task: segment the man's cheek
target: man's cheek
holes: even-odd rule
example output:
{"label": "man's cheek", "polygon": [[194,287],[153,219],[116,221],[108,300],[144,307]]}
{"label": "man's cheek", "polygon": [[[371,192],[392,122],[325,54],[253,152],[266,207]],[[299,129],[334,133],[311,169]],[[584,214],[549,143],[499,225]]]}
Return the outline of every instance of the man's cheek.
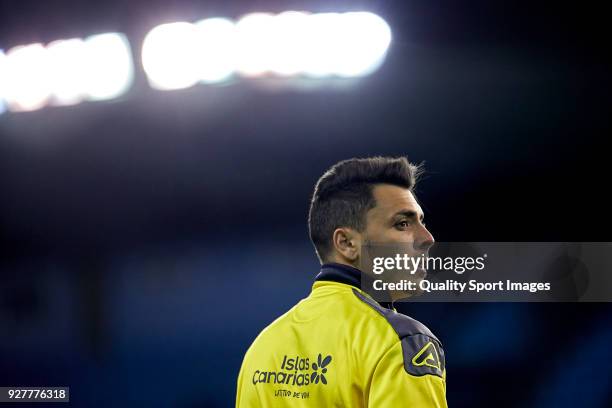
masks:
{"label": "man's cheek", "polygon": [[393,242],[404,243],[412,242],[413,240],[413,233],[405,231],[400,231],[396,229],[395,228],[393,232],[389,234],[390,237]]}

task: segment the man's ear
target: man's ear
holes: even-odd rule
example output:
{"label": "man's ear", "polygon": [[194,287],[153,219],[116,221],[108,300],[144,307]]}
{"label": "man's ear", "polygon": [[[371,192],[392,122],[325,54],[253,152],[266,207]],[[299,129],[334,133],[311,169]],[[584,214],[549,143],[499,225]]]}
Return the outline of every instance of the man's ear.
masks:
{"label": "man's ear", "polygon": [[332,241],[335,251],[342,260],[349,263],[354,264],[359,258],[361,250],[361,240],[362,238],[360,233],[350,228],[342,228],[338,228],[333,232]]}

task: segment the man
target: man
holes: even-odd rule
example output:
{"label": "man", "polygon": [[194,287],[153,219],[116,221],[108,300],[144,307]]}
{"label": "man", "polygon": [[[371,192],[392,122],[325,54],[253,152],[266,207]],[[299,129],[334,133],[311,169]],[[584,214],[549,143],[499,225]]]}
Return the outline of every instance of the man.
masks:
{"label": "man", "polygon": [[[309,218],[310,236],[322,265],[308,296],[262,331],[246,353],[238,379],[236,407],[446,407],[445,386],[446,375],[444,355],[440,341],[421,323],[395,311],[392,303],[379,303],[360,287],[364,271],[359,270],[363,250],[372,243],[392,245],[410,243],[410,256],[425,254],[435,241],[423,222],[423,212],[412,192],[420,169],[403,158],[376,157],[342,161],[330,168],[317,182],[310,207]],[[397,300],[398,294],[391,294],[391,300]]]}

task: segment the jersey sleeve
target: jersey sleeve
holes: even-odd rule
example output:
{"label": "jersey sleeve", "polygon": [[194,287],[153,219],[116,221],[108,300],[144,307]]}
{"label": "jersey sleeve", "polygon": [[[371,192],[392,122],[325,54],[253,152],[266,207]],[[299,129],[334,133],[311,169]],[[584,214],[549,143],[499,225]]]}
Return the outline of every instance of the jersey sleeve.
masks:
{"label": "jersey sleeve", "polygon": [[403,338],[388,349],[378,362],[372,374],[368,398],[368,407],[427,407],[446,408],[446,375],[444,354],[440,344],[437,340],[425,335],[418,334]]}
{"label": "jersey sleeve", "polygon": [[235,406],[236,408],[240,408],[241,406],[241,394],[242,390],[243,372],[243,367],[241,366],[239,373],[239,375],[237,381],[237,386],[236,393]]}

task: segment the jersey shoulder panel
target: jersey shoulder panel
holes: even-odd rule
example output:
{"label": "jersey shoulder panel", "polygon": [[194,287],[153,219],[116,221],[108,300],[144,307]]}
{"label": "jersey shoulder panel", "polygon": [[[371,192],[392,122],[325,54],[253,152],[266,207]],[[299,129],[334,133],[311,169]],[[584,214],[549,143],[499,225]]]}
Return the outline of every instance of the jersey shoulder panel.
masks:
{"label": "jersey shoulder panel", "polygon": [[395,331],[400,339],[405,337],[419,334],[427,336],[439,342],[439,339],[422,323],[408,316],[389,309],[384,308],[375,301],[355,289],[352,290],[355,296],[368,305],[386,319],[387,321]]}
{"label": "jersey shoulder panel", "polygon": [[383,307],[375,301],[357,290],[353,288],[353,292],[357,298],[381,315],[393,329],[397,335],[398,340],[401,342],[404,364],[405,371],[413,376],[433,375],[444,378],[445,366],[445,355],[440,340],[422,323],[410,317],[392,310]]}

